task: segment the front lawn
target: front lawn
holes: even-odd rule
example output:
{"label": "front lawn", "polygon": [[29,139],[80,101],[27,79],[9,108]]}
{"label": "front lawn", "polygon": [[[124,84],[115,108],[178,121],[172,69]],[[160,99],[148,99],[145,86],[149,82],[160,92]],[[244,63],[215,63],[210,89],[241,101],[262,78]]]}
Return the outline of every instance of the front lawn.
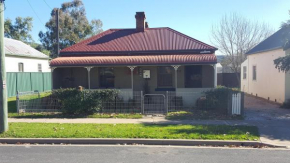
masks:
{"label": "front lawn", "polygon": [[142,114],[138,113],[125,114],[117,113],[119,114],[111,113],[113,114],[105,113],[97,113],[90,115],[71,115],[59,113],[19,113],[21,114],[15,113],[8,113],[8,117],[11,118],[119,118],[134,119],[138,119],[142,118]]}
{"label": "front lawn", "polygon": [[9,131],[5,133],[0,134],[0,138],[140,138],[163,139],[193,139],[216,140],[259,140],[259,135],[257,127],[251,126],[239,126],[217,125],[174,125],[140,124],[69,124],[47,123],[9,123]]}
{"label": "front lawn", "polygon": [[185,111],[171,112],[166,115],[166,119],[171,120],[243,120],[243,117],[241,116],[230,116],[222,114],[213,110],[206,111],[204,110],[196,110],[198,109],[190,111]]}

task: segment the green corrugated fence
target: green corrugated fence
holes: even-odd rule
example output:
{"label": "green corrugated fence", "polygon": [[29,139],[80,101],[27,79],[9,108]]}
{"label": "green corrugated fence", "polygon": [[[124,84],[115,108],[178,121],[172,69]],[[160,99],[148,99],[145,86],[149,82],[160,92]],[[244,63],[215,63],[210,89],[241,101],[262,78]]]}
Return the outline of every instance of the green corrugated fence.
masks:
{"label": "green corrugated fence", "polygon": [[8,97],[16,96],[16,91],[20,91],[21,92],[38,90],[40,92],[51,90],[51,73],[49,72],[8,72],[7,75],[7,83]]}

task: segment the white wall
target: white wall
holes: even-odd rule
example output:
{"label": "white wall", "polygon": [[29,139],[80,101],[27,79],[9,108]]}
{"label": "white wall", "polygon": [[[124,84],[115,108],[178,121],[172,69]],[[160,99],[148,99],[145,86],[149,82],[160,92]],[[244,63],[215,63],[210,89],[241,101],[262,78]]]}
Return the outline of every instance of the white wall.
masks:
{"label": "white wall", "polygon": [[[286,76],[284,72],[279,72],[279,70],[275,68],[274,62],[273,62],[276,58],[285,56],[285,51],[282,49],[278,49],[276,50],[268,51],[255,54],[248,55],[247,59],[241,66],[241,90],[252,95],[268,99],[269,97],[270,101],[275,101],[279,103],[283,103],[285,99],[286,90],[285,77]],[[253,80],[252,75],[253,77],[253,67],[255,64],[257,67],[257,80]],[[243,72],[243,66],[247,66],[247,79],[243,80],[242,76]]]}
{"label": "white wall", "polygon": [[49,65],[48,59],[40,59],[34,58],[36,59],[20,57],[12,56],[7,56],[7,54],[5,58],[6,64],[6,72],[18,72],[18,63],[20,63],[20,62],[24,64],[24,72],[38,72],[38,64],[41,64],[42,66],[42,72],[51,72]]}

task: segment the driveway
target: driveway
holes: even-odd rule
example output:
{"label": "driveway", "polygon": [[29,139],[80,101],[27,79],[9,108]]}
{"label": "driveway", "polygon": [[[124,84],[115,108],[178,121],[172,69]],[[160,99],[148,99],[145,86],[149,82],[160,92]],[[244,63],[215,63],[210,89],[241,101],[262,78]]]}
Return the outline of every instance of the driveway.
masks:
{"label": "driveway", "polygon": [[245,98],[245,122],[258,126],[261,136],[261,141],[265,143],[269,143],[278,145],[282,145],[290,147],[290,109],[286,109],[280,108],[280,106],[276,104],[268,102],[267,100],[262,99],[246,95]]}

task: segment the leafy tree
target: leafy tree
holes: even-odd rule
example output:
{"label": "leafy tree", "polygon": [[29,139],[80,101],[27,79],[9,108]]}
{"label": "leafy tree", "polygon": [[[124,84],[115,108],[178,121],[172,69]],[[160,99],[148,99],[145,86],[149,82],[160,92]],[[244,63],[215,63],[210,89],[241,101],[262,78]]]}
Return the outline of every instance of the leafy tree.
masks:
{"label": "leafy tree", "polygon": [[4,33],[5,37],[14,39],[22,41],[27,43],[28,42],[32,42],[33,40],[31,35],[30,34],[31,31],[33,26],[32,24],[33,18],[31,17],[21,18],[23,17],[16,17],[14,25],[11,19],[6,19],[4,23]]}
{"label": "leafy tree", "polygon": [[[280,57],[274,60],[275,67],[280,70],[284,72],[288,72],[290,69],[290,55],[286,55],[285,57]],[[283,49],[286,50],[290,49],[290,19],[287,21],[282,23],[281,28],[283,28],[285,32],[284,35],[286,37],[282,38],[285,40],[284,41]],[[290,9],[289,11],[289,16],[290,14]]]}
{"label": "leafy tree", "polygon": [[[62,49],[72,45],[93,35],[102,32],[102,21],[94,19],[90,23],[86,16],[85,8],[81,0],[74,0],[71,2],[67,2],[62,4],[61,8],[59,10],[59,22],[60,36],[59,40],[60,44],[60,49]],[[40,31],[39,36],[42,43],[45,48],[50,51],[53,56],[51,57],[57,57],[57,46],[56,35],[57,37],[56,28],[56,16],[57,8],[54,8],[51,13],[51,18],[46,24],[47,31],[45,32]]]}
{"label": "leafy tree", "polygon": [[267,24],[256,21],[252,21],[236,14],[231,14],[229,15],[224,15],[218,24],[212,25],[212,31],[211,40],[213,45],[217,47],[222,54],[226,55],[222,62],[223,66],[228,66],[235,74],[239,82],[239,77],[240,67],[241,63],[246,59],[245,53],[251,49],[263,40],[273,33],[273,31]]}

